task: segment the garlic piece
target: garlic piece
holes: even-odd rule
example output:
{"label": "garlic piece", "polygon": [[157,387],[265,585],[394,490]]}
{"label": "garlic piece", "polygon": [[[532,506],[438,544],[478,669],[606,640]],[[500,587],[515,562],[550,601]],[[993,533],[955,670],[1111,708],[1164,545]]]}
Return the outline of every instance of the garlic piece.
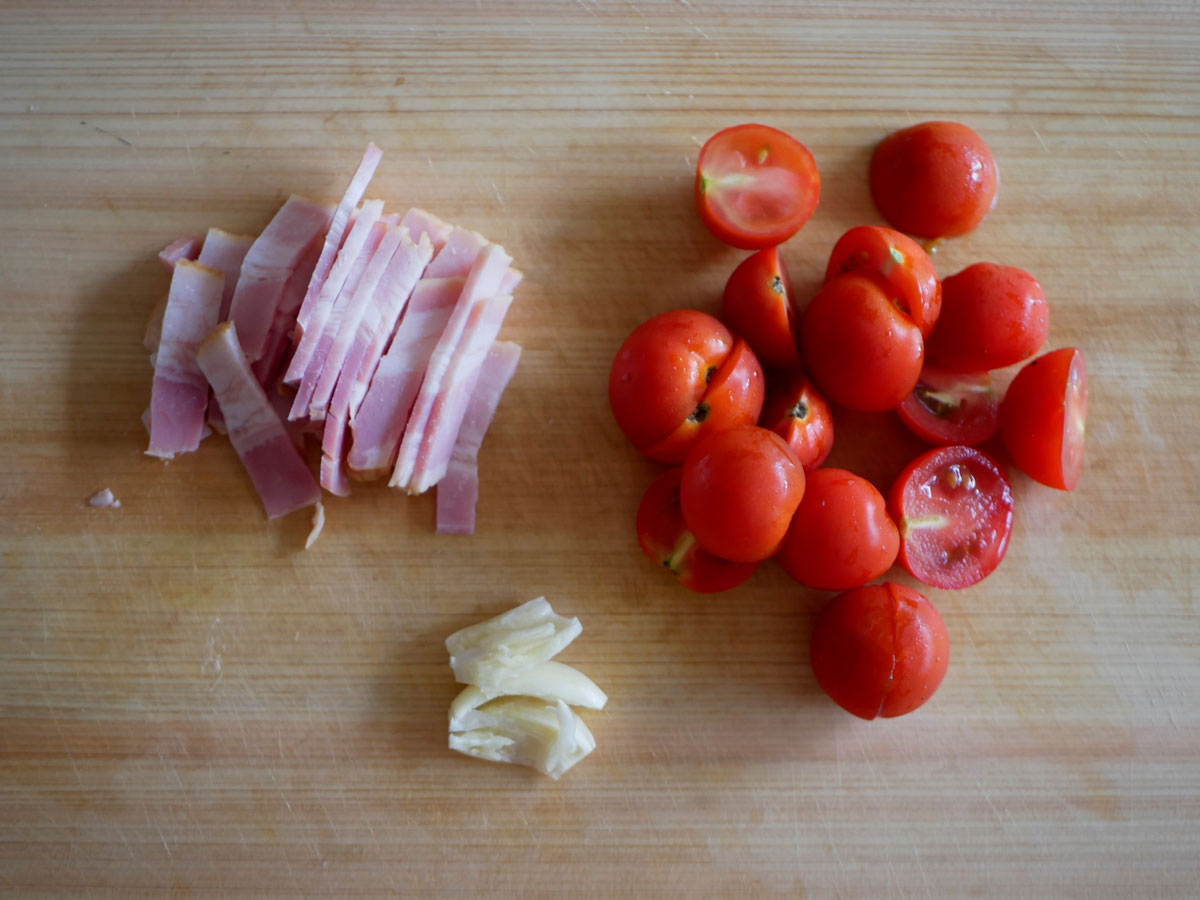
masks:
{"label": "garlic piece", "polygon": [[[507,696],[488,701],[475,708],[460,709],[456,721],[453,706],[449,748],[480,759],[532,767],[556,780],[596,748],[594,737],[584,722],[562,700],[552,703],[528,696]],[[456,707],[464,695],[473,690],[468,687],[455,702]],[[473,693],[464,705],[468,705],[479,697]]]}
{"label": "garlic piece", "polygon": [[446,647],[451,657],[450,663],[458,682],[477,685],[492,697],[510,693],[504,686],[505,682],[549,660],[572,642],[583,630],[578,618],[568,618],[556,614],[544,597],[539,597],[493,618],[460,630],[446,639]]}

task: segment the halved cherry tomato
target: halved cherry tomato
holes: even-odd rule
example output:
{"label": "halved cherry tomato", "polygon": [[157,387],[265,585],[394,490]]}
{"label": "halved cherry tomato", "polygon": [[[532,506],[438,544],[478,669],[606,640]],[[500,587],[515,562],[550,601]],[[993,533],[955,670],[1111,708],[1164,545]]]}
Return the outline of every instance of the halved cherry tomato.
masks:
{"label": "halved cherry tomato", "polygon": [[888,516],[885,499],[870,482],[846,470],[827,467],[807,474],[804,495],[793,517],[777,559],[792,578],[808,587],[829,590],[843,590],[860,586],[884,573],[896,559],[899,543],[898,530]]}
{"label": "halved cherry tomato", "polygon": [[686,587],[700,593],[713,593],[728,590],[746,581],[757,568],[757,563],[736,563],[721,559],[701,548],[684,523],[680,502],[680,485],[683,467],[676,467],[664,473],[651,484],[640,503],[636,520],[638,541],[647,558],[662,565]]}
{"label": "halved cherry tomato", "polygon": [[942,302],[942,288],[931,260],[923,248],[908,236],[887,227],[863,225],[850,229],[835,243],[826,270],[825,281],[852,272],[875,273],[882,277],[892,293],[892,298],[910,317],[921,331],[923,337],[928,337],[938,318]]}
{"label": "halved cherry tomato", "polygon": [[816,618],[810,644],[811,667],[820,686],[839,706],[864,719],[896,717],[917,709],[933,695],[943,680],[949,661],[949,640],[943,620],[932,603],[911,588],[889,582],[852,589],[835,597]]}
{"label": "halved cherry tomato", "polygon": [[761,412],[765,388],[760,364],[746,345],[714,317],[694,310],[674,310],[649,319],[630,334],[615,357],[609,380],[610,403],[619,426],[638,449],[650,458],[669,463],[680,463],[689,448],[706,433],[740,424],[754,424]]}
{"label": "halved cherry tomato", "polygon": [[765,125],[743,124],[720,131],[708,140],[699,154],[695,184],[695,195],[700,215],[711,232],[722,241],[740,249],[759,249],[782,243],[798,231],[812,215],[819,201],[820,179],[814,158],[807,148],[786,133]]}
{"label": "halved cherry tomato", "polygon": [[796,341],[793,297],[786,269],[777,247],[770,247],[753,254],[737,266],[727,282],[723,296],[722,319],[735,334],[745,339],[761,362],[768,367],[787,368],[801,365]]}
{"label": "halved cherry tomato", "polygon": [[875,204],[886,220],[900,230],[925,239],[960,235],[975,228],[995,204],[999,175],[991,151],[977,133],[961,123],[936,121],[918,124],[890,134],[876,148],[870,164],[869,182]]}
{"label": "halved cherry tomato", "polygon": [[997,433],[1000,423],[1000,399],[993,387],[991,374],[986,372],[977,374],[957,374],[942,371],[926,364],[916,387],[897,409],[900,418],[912,432],[930,444],[939,445],[955,444],[973,446],[983,442]]}
{"label": "halved cherry tomato", "polygon": [[900,531],[901,543],[898,560],[911,575],[936,588],[955,589],[971,586],[991,573],[1004,557],[1012,530],[1014,503],[1011,485],[996,461],[977,449],[961,446],[934,448],[913,461],[899,476],[889,493],[889,510]]}
{"label": "halved cherry tomato", "polygon": [[810,375],[827,397],[849,408],[862,411],[883,411],[899,405],[914,389],[922,368],[923,344],[920,331],[910,318],[890,301],[878,278],[854,273],[838,277],[825,284],[806,309],[801,324],[801,352]]}
{"label": "halved cherry tomato", "polygon": [[1025,473],[1039,482],[1061,490],[1072,490],[1077,485],[1083,463],[1084,441],[1088,401],[1086,368],[1081,351],[1074,348],[1063,348],[1051,352],[1027,364],[1012,382],[1001,407],[1002,439],[1015,464]]}
{"label": "halved cherry tomato", "polygon": [[1019,268],[988,263],[977,263],[944,280],[942,314],[926,342],[926,354],[931,363],[946,370],[961,372],[980,372],[1012,365],[1030,357],[1044,344],[1049,330],[1049,310],[1042,288],[1033,276]]}
{"label": "halved cherry tomato", "polygon": [[684,463],[681,487],[681,502],[684,521],[702,547],[719,557],[738,562],[757,562],[774,554],[782,542],[793,514],[804,492],[805,474],[795,455],[779,435],[760,427],[740,426],[708,435],[690,451]]}
{"label": "halved cherry tomato", "polygon": [[833,447],[833,419],[828,403],[804,373],[797,368],[786,372],[772,373],[759,425],[777,433],[788,443],[806,472],[817,469],[825,461]]}

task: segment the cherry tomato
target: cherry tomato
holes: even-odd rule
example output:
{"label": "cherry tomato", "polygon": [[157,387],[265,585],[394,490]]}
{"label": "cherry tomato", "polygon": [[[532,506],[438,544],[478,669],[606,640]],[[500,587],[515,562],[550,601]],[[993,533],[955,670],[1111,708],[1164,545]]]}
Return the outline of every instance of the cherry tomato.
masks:
{"label": "cherry tomato", "polygon": [[1049,310],[1040,284],[1028,273],[1018,268],[987,263],[977,263],[944,280],[942,313],[926,344],[927,357],[932,364],[949,371],[980,372],[1012,365],[1030,357],[1044,344],[1049,331]]}
{"label": "cherry tomato", "polygon": [[1051,352],[1027,364],[1012,381],[1001,408],[1001,433],[1004,444],[1016,465],[1029,476],[1048,486],[1070,491],[1077,485],[1083,463],[1084,442],[1088,400],[1086,366],[1081,352],[1074,348],[1063,348]]}
{"label": "cherry tomato", "polygon": [[803,497],[793,517],[777,559],[792,578],[808,587],[829,590],[844,590],[862,585],[886,572],[896,559],[899,543],[898,531],[888,515],[884,498],[870,482],[846,470],[827,468],[808,473]]}
{"label": "cherry tomato", "polygon": [[788,443],[806,472],[816,469],[825,461],[833,447],[833,419],[828,403],[801,370],[795,369],[787,372],[772,374],[768,388],[760,425],[777,433]]}
{"label": "cherry tomato", "polygon": [[917,709],[933,695],[943,680],[949,661],[949,640],[943,621],[933,604],[911,588],[889,582],[852,589],[835,597],[816,618],[810,644],[811,663],[816,679],[828,696],[844,709],[864,719],[896,717]]}
{"label": "cherry tomato", "polygon": [[740,426],[708,435],[689,452],[684,464],[680,493],[684,521],[702,547],[719,557],[737,562],[757,562],[774,554],[782,542],[793,514],[804,492],[805,474],[795,455],[778,434],[756,426]]}
{"label": "cherry tomato", "polygon": [[974,446],[990,438],[998,432],[1000,423],[1000,399],[993,387],[991,373],[967,374],[953,374],[925,365],[915,390],[897,408],[898,415],[912,432],[930,444],[940,445],[956,444]]}
{"label": "cherry tomato", "polygon": [[765,125],[743,124],[726,129],[712,136],[699,153],[695,185],[695,195],[701,217],[711,232],[725,243],[743,249],[760,249],[782,243],[798,231],[812,215],[819,201],[820,179],[815,160],[807,147],[785,133]]}
{"label": "cherry tomato", "polygon": [[935,588],[956,589],[971,586],[990,574],[1004,557],[1012,530],[1014,502],[1011,486],[997,462],[979,450],[961,445],[933,449],[915,459],[900,475],[889,493],[889,510],[899,529],[901,540],[898,560],[910,574]]}
{"label": "cherry tomato", "polygon": [[654,481],[645,493],[637,512],[636,525],[639,544],[648,558],[662,565],[676,577],[683,586],[700,593],[713,593],[728,590],[746,581],[757,568],[757,563],[736,563],[721,559],[701,548],[684,523],[680,502],[680,484],[682,477],[682,466],[667,471]]}
{"label": "cherry tomato", "polygon": [[995,204],[998,184],[998,173],[992,153],[979,135],[967,126],[952,122],[926,122],[892,133],[879,144],[872,157],[869,174],[870,188],[876,206],[887,221],[900,230],[924,238],[935,238],[961,235],[975,228]]}
{"label": "cherry tomato", "polygon": [[931,260],[923,248],[908,236],[889,228],[878,226],[858,226],[846,232],[833,247],[825,275],[825,282],[851,272],[874,273],[884,278],[892,300],[916,323],[924,338],[928,336],[938,318],[942,301],[942,288]]}
{"label": "cherry tomato", "polygon": [[754,424],[761,412],[765,388],[761,367],[750,349],[714,317],[694,310],[673,310],[648,320],[632,332],[619,350],[610,372],[609,398],[618,425],[640,451],[654,459],[670,463],[681,462],[689,447],[706,433],[739,424]]}
{"label": "cherry tomato", "polygon": [[776,246],[755,253],[738,265],[727,282],[723,296],[722,319],[735,334],[745,339],[761,362],[768,367],[787,368],[801,365],[796,342],[793,297],[786,269]]}
{"label": "cherry tomato", "polygon": [[828,398],[849,408],[862,411],[883,411],[899,405],[914,389],[922,368],[923,344],[920,330],[908,316],[891,303],[877,278],[856,274],[839,276],[826,284],[806,308],[801,325],[801,351],[810,375]]}

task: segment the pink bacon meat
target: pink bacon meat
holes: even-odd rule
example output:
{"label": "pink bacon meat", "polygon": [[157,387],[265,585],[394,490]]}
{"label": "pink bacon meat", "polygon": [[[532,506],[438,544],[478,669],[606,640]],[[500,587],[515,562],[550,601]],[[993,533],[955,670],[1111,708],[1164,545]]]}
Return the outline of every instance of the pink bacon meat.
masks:
{"label": "pink bacon meat", "polygon": [[[447,384],[461,388],[461,383],[448,380],[464,342],[476,338],[474,332],[483,321],[481,305],[494,298],[512,260],[499,245],[489,244],[477,257],[459,298],[431,356],[400,445],[396,463],[389,485],[402,488],[412,493],[421,493],[437,481],[427,481],[424,470],[429,460],[428,447],[435,437],[442,443],[444,438],[436,434],[441,426],[441,417],[434,417],[435,405],[440,407]],[[450,435],[446,461],[432,459],[434,470],[440,465],[443,471],[455,436]],[[495,336],[494,332],[482,346],[479,363]],[[469,322],[474,330],[466,335]],[[512,298],[507,296],[504,312]],[[495,322],[496,332],[500,323]]]}
{"label": "pink bacon meat", "polygon": [[[322,445],[323,455],[321,473],[322,486],[341,497],[349,493],[349,487],[343,467],[346,430],[352,396],[359,385],[361,374],[368,362],[365,357],[371,350],[375,338],[385,330],[389,332],[412,293],[415,285],[431,259],[433,251],[428,235],[421,234],[419,243],[414,245],[402,224],[405,234],[402,242],[391,259],[356,330],[353,344],[347,349],[326,419]],[[370,364],[372,376],[375,367]]]}
{"label": "pink bacon meat", "polygon": [[211,386],[227,425],[230,440],[260,496],[268,517],[272,519],[318,502],[322,496],[320,488],[288,434],[282,421],[254,376],[245,357],[232,323],[222,323],[201,343],[196,352],[197,364]]}
{"label": "pink bacon meat", "polygon": [[176,263],[182,260],[196,260],[201,250],[202,239],[193,235],[184,235],[177,239],[159,252],[158,257],[166,268],[173,271]]}
{"label": "pink bacon meat", "polygon": [[488,351],[466,409],[453,449],[445,475],[437,484],[436,531],[441,534],[472,534],[474,530],[479,487],[478,468],[478,452],[504,392],[515,373],[522,351],[519,345],[509,342],[495,342]]}
{"label": "pink bacon meat", "polygon": [[247,255],[256,238],[252,235],[236,235],[215,227],[208,230],[197,260],[202,264],[221,271],[225,278],[219,322],[228,319],[230,307],[239,279],[242,266]]}
{"label": "pink bacon meat", "polygon": [[293,194],[287,201],[252,245],[245,257],[229,310],[229,320],[235,324],[241,344],[251,363],[258,360],[264,353],[272,324],[287,285],[306,250],[324,234],[329,226],[331,209]]}
{"label": "pink bacon meat", "polygon": [[319,251],[315,245],[309,248],[301,259],[287,285],[271,326],[263,356],[252,364],[252,369],[259,382],[265,389],[274,389],[282,371],[291,341],[296,314],[318,259]]}
{"label": "pink bacon meat", "polygon": [[[297,367],[300,359],[307,359],[289,417],[293,420],[310,416],[310,406],[332,339],[330,332],[336,330],[340,323],[342,312],[357,288],[388,229],[375,213],[383,207],[378,201],[373,201],[363,208],[334,268],[335,274],[346,260],[345,274],[340,291],[324,310],[318,310],[310,321],[310,328],[304,332],[283,379],[286,383]],[[355,233],[361,229],[362,241],[356,240]],[[331,276],[327,286],[334,280]],[[353,256],[346,255],[353,250]]]}
{"label": "pink bacon meat", "polygon": [[174,268],[157,351],[150,409],[150,437],[147,455],[170,459],[177,453],[194,451],[199,445],[204,428],[204,416],[208,398],[208,387],[195,359],[196,346],[217,324],[224,279],[220,272],[188,260],[180,260]]}
{"label": "pink bacon meat", "polygon": [[[341,248],[354,211],[361,201],[382,157],[382,151],[373,142],[368,144],[361,161],[334,213],[296,319],[297,339],[307,329],[312,313]],[[292,383],[304,375],[302,370]]]}

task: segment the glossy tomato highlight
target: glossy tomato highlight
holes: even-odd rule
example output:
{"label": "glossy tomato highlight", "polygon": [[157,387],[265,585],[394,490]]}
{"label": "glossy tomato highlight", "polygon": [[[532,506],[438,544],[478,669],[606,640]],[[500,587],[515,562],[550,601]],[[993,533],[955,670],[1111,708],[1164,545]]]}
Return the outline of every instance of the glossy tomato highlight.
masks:
{"label": "glossy tomato highlight", "polygon": [[1013,491],[1003,471],[991,457],[977,449],[961,446],[935,448],[917,458],[899,475],[889,494],[889,509],[902,537],[897,561],[912,575],[930,586],[946,589],[969,588],[992,572],[1005,556],[1011,534],[1014,511]]}
{"label": "glossy tomato highlight", "polygon": [[738,562],[757,562],[774,554],[782,542],[793,514],[803,495],[805,480],[804,470],[784,440],[773,432],[755,426],[740,426],[708,435],[691,449],[684,463],[680,493],[684,522],[703,547],[718,557]]}
{"label": "glossy tomato highlight", "polygon": [[996,203],[998,174],[992,153],[979,135],[967,126],[953,122],[926,122],[892,133],[878,145],[872,157],[869,172],[870,189],[876,206],[887,221],[901,231],[927,239],[961,235],[976,227]]}
{"label": "glossy tomato highlight", "polygon": [[852,589],[834,598],[817,617],[811,638],[810,655],[813,672],[820,686],[838,705],[862,719],[897,717],[917,709],[933,695],[942,682],[949,662],[949,642],[945,625],[933,604],[911,588],[889,582]]}
{"label": "glossy tomato highlight", "polygon": [[648,488],[637,510],[636,527],[639,544],[648,558],[666,568],[683,586],[700,593],[713,593],[728,590],[746,581],[757,568],[757,563],[735,563],[716,557],[701,547],[684,523],[680,502],[681,467],[675,467],[662,474]]}
{"label": "glossy tomato highlight", "polygon": [[743,124],[718,132],[705,143],[699,155],[695,183],[695,196],[699,212],[708,229],[719,239],[740,249],[759,249],[780,244],[797,232],[815,211],[820,195],[820,178],[813,155],[804,145],[782,131],[761,124]]}
{"label": "glossy tomato highlight", "polygon": [[1026,365],[1011,384],[1001,407],[1002,439],[1014,463],[1030,477],[1053,488],[1072,491],[1077,484],[1082,470],[1088,401],[1086,368],[1081,351],[1075,348],[1063,348],[1047,354]]}
{"label": "glossy tomato highlight", "polygon": [[638,450],[655,460],[668,463],[680,463],[689,448],[707,433],[740,424],[754,424],[760,415],[765,391],[761,366],[748,347],[716,318],[695,310],[675,310],[656,316],[639,326],[623,343],[614,360],[609,379],[609,400],[618,425]]}
{"label": "glossy tomato highlight", "polygon": [[846,470],[827,468],[808,473],[803,497],[793,517],[783,544],[776,558],[791,577],[805,586],[825,590],[844,590],[860,586],[886,572],[896,559],[899,545],[898,531],[888,515],[886,500],[870,482]]}

